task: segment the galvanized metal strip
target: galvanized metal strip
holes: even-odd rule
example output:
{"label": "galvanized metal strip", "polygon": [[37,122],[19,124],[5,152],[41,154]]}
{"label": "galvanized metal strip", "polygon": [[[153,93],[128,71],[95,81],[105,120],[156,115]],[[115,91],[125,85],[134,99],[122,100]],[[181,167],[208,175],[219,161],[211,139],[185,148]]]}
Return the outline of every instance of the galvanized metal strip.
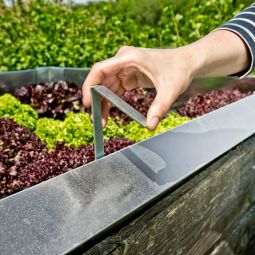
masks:
{"label": "galvanized metal strip", "polygon": [[53,255],[66,253],[117,224],[124,218],[158,197],[189,176],[242,141],[255,133],[255,94],[246,98],[196,119],[174,129],[129,147],[86,165],[25,190],[0,201],[0,241],[1,255],[17,254],[22,255],[39,255],[49,254]]}
{"label": "galvanized metal strip", "polygon": [[138,123],[144,127],[146,127],[146,117],[144,116],[123,100],[109,89],[106,87],[102,85],[97,85],[92,87],[92,89],[96,91],[102,96],[112,103],[112,104],[118,108],[126,114],[131,118],[138,122]]}
{"label": "galvanized metal strip", "polygon": [[102,125],[101,118],[102,120],[101,101],[101,97],[99,93],[92,87],[91,89],[92,105],[92,115],[93,127],[94,143],[94,147],[95,159],[98,159],[104,156],[104,142]]}
{"label": "galvanized metal strip", "polygon": [[145,117],[139,112],[106,87],[102,85],[94,85],[96,86],[91,86],[92,106],[93,131],[94,137],[95,158],[98,159],[104,156],[104,148],[103,133],[101,121],[102,117],[101,106],[101,95],[115,106],[125,113],[131,118],[138,122],[138,123],[144,127],[146,126],[146,117]]}

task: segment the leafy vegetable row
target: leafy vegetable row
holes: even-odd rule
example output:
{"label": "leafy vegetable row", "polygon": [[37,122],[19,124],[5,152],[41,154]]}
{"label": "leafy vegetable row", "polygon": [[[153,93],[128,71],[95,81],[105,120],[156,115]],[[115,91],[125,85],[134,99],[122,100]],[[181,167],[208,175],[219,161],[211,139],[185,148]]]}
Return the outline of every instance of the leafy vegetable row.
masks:
{"label": "leafy vegetable row", "polygon": [[[56,82],[33,84],[30,84],[22,86],[14,92],[17,99],[23,103],[28,104],[34,108],[38,114],[39,117],[51,117],[55,119],[59,119],[63,120],[66,114],[70,112],[85,112],[82,101],[82,93],[81,89],[75,83],[66,81],[56,81]],[[146,90],[137,88],[126,92],[120,97],[125,101],[137,110],[145,116],[151,104],[155,97],[155,90]],[[116,107],[112,107],[109,115],[116,119],[116,118],[124,124],[128,123],[131,119],[126,115],[118,109]]]}
{"label": "leafy vegetable row", "polygon": [[[31,106],[22,103],[11,95],[6,94],[0,97],[0,117],[4,117],[11,118],[19,124],[27,127],[38,135],[43,140],[47,142],[48,148],[53,149],[56,142],[62,142],[66,145],[73,146],[77,148],[80,146],[93,143],[92,124],[89,114],[85,112],[81,104],[81,96],[80,89],[73,84],[62,82],[58,82],[44,86],[40,85],[31,85],[24,87],[17,91],[16,96],[24,102],[28,102]],[[105,139],[110,139],[116,137],[124,137],[136,142],[141,141],[155,135],[182,124],[191,118],[197,117],[243,98],[251,94],[251,92],[241,92],[238,89],[216,90],[200,95],[192,97],[182,106],[177,109],[178,114],[172,112],[162,120],[155,132],[151,132],[134,121],[127,120],[127,117],[115,108],[112,109],[111,114],[114,118],[110,118],[104,132]],[[154,97],[147,92],[140,90],[136,90],[126,93],[122,98],[145,115]],[[57,113],[56,109],[61,109],[61,120],[46,117],[40,118],[37,116],[52,116],[52,111]],[[76,113],[72,112],[74,101],[70,99],[80,100],[75,104],[79,106]],[[65,91],[69,91],[74,90],[70,97],[65,96]],[[41,105],[43,105],[45,112],[41,112]],[[68,99],[71,104],[70,108],[70,104],[66,104]]]}
{"label": "leafy vegetable row", "polygon": [[[70,112],[66,114],[64,119],[60,120],[44,117],[40,118],[36,110],[29,105],[21,103],[18,99],[11,95],[6,93],[0,97],[0,198],[5,197],[61,174],[94,160],[94,155],[92,129],[92,124],[89,114],[85,112]],[[170,113],[161,123],[155,132],[150,132],[132,120],[126,125],[115,119],[110,118],[104,131],[105,141],[104,148],[107,155],[130,145],[136,141],[140,141],[179,125],[189,120],[187,117],[181,117],[175,113]]]}
{"label": "leafy vegetable row", "polygon": [[[39,138],[46,142],[49,149],[54,148],[56,142],[63,142],[65,145],[77,147],[93,143],[93,133],[91,120],[88,113],[77,113],[69,112],[64,120],[55,120],[52,118],[39,118],[37,112],[30,106],[22,103],[10,94],[5,94],[0,97],[0,118],[4,117],[12,119],[19,124],[24,126],[35,132]],[[145,128],[142,127],[134,121],[130,121],[128,125],[123,125],[118,121],[110,118],[104,130],[104,135],[105,139],[109,139],[119,137],[124,137],[136,142],[140,141],[180,125],[190,120],[188,117],[182,117],[177,114],[172,112],[163,120],[155,131],[151,132]]]}
{"label": "leafy vegetable row", "polygon": [[[16,98],[9,94],[0,95],[0,198],[4,197],[29,187],[80,166],[94,160],[94,156],[92,126],[90,115],[82,110],[77,108],[77,112],[73,112],[71,104],[65,104],[64,98],[73,102],[76,100],[78,94],[81,101],[80,93],[76,87],[71,95],[66,97],[62,90],[71,92],[68,83],[63,82],[59,82],[44,88],[40,85],[27,86],[20,90],[16,96],[31,105],[22,103]],[[180,125],[194,117],[199,116],[245,97],[251,94],[251,92],[243,93],[236,89],[231,90],[218,90],[210,92],[190,98],[184,105],[176,110],[183,115],[183,117],[173,112],[169,113],[161,122],[157,129],[153,132],[148,131],[137,123],[126,119],[127,118],[114,108],[111,115],[115,118],[110,118],[104,131],[105,145],[105,153],[109,154],[130,145],[134,142],[141,141],[155,135]],[[143,112],[147,110],[154,96],[143,91],[134,91],[124,95],[124,99],[133,105],[138,111]],[[53,117],[61,116],[60,120],[47,117],[39,117],[41,112],[40,101],[45,107],[47,113],[55,109],[61,109],[56,116],[49,115]],[[33,93],[27,93],[30,89]],[[74,101],[69,99],[74,97]],[[40,93],[35,96],[36,92]]]}
{"label": "leafy vegetable row", "polygon": [[[7,118],[0,118],[0,198],[5,197],[63,173],[78,167],[94,160],[94,152],[93,145],[81,146],[77,149],[71,146],[64,146],[63,143],[57,143],[55,148],[50,151],[47,150],[46,144],[41,141],[36,134],[32,132],[27,128],[18,124],[12,120]],[[113,138],[113,139],[106,141],[104,145],[106,155],[119,150],[132,144],[132,142],[125,138]]]}

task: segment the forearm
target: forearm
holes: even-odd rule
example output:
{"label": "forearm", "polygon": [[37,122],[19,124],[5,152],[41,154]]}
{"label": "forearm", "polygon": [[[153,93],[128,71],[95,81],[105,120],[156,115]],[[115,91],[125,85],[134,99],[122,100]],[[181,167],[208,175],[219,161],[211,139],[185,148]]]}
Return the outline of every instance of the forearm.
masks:
{"label": "forearm", "polygon": [[191,52],[190,60],[191,65],[191,71],[194,77],[211,76],[222,76],[236,74],[248,69],[250,65],[251,59],[251,54],[247,44],[242,40],[240,36],[232,32],[225,30],[218,30],[209,34],[196,42],[185,47],[184,48],[185,51]]}
{"label": "forearm", "polygon": [[191,57],[189,57],[192,61],[191,63],[194,76],[209,76],[232,75],[234,74],[242,77],[248,74],[255,69],[255,3],[246,8],[226,23],[222,25],[208,35],[193,44],[184,47],[184,51],[191,52]]}

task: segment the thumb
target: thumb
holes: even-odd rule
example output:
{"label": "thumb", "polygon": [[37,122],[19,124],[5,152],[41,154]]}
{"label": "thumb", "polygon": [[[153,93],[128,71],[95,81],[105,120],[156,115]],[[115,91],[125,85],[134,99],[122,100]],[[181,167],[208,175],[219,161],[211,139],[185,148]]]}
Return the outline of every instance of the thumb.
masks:
{"label": "thumb", "polygon": [[160,121],[168,112],[171,106],[177,97],[177,96],[170,92],[171,93],[164,91],[166,90],[162,89],[158,91],[156,96],[153,102],[148,111],[147,116],[147,125],[148,127],[151,131],[155,130]]}

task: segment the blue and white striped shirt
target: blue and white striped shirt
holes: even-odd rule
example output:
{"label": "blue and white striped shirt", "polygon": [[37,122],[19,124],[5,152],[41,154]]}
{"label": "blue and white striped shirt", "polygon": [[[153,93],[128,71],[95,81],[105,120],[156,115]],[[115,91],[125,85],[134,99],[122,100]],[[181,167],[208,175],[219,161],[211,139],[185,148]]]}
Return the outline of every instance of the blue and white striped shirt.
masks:
{"label": "blue and white striped shirt", "polygon": [[246,71],[239,74],[238,75],[242,77],[246,76],[247,75],[251,72],[255,70],[255,3],[253,3],[250,7],[246,8],[241,12],[232,18],[231,20],[217,28],[216,30],[220,29],[224,30],[228,30],[233,32],[239,35],[247,45],[250,51],[251,57],[251,61],[250,66]]}

